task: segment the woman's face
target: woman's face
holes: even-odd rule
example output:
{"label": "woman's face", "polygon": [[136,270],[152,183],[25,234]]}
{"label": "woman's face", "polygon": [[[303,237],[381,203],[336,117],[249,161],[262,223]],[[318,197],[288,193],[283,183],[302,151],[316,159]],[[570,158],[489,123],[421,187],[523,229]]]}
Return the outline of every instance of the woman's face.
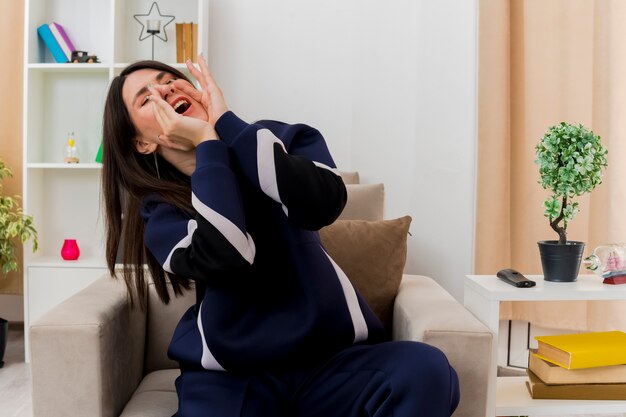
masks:
{"label": "woman's face", "polygon": [[173,86],[173,81],[177,79],[172,73],[152,69],[142,69],[128,75],[123,85],[122,96],[132,121],[138,133],[137,140],[139,144],[148,145],[155,150],[157,136],[163,132],[154,114],[153,107],[147,98],[151,94],[147,87],[153,84],[161,93],[163,99],[173,107],[177,113],[187,117],[192,117],[208,121],[207,113],[199,102],[184,94]]}

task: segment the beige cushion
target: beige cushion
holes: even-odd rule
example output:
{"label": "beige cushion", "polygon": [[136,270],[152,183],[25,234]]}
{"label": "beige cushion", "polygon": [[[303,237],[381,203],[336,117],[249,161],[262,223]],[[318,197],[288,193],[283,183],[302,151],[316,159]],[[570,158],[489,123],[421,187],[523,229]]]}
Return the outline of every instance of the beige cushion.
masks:
{"label": "beige cushion", "polygon": [[382,220],[384,215],[384,186],[381,182],[377,184],[346,184],[347,194],[347,202],[345,207],[338,219],[343,220],[370,220],[368,221]]}
{"label": "beige cushion", "polygon": [[177,411],[178,401],[177,394],[175,388],[175,380],[180,374],[179,369],[168,369],[153,372],[147,375],[143,380],[124,409],[120,417],[170,417]]}
{"label": "beige cushion", "polygon": [[347,184],[359,184],[360,180],[359,174],[358,171],[348,172],[344,171],[340,171],[340,175],[342,178],[344,183]]}
{"label": "beige cushion", "polygon": [[407,236],[411,220],[410,215],[392,220],[366,221],[362,220],[340,220],[320,230],[320,235],[322,242],[328,253],[346,274],[387,328],[390,329],[394,300],[401,281],[406,260],[407,248]]}

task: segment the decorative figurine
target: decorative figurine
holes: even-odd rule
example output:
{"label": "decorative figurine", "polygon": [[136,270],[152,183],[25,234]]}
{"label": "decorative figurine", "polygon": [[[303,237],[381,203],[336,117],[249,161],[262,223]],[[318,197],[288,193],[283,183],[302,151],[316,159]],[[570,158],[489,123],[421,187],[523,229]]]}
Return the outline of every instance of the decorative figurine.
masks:
{"label": "decorative figurine", "polygon": [[75,144],[74,136],[74,132],[68,132],[68,139],[65,147],[64,156],[64,161],[67,163],[78,163],[79,161],[77,148]]}
{"label": "decorative figurine", "polygon": [[592,254],[587,257],[584,261],[586,268],[592,271],[596,274],[604,278],[603,283],[610,284],[621,284],[626,283],[626,244],[610,244],[608,245],[602,245],[595,248]]}
{"label": "decorative figurine", "polygon": [[99,63],[98,57],[95,55],[88,55],[88,52],[75,50],[76,51],[72,51],[71,58],[71,62],[74,63]]}
{"label": "decorative figurine", "polygon": [[152,60],[154,60],[154,38],[157,37],[164,42],[168,41],[167,33],[165,29],[171,22],[175,20],[175,15],[163,15],[157,3],[153,2],[147,14],[136,14],[132,17],[142,26],[138,41],[142,41],[150,37],[152,38]]}

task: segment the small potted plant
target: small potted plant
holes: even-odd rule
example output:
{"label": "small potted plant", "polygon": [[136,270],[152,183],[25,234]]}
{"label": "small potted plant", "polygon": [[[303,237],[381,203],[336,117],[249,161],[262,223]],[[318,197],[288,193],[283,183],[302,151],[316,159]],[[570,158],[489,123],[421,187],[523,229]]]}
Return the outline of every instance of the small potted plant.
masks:
{"label": "small potted plant", "polygon": [[576,281],[584,248],[584,242],[567,240],[567,227],[579,210],[578,202],[573,201],[574,197],[580,196],[591,191],[602,182],[602,171],[607,165],[607,149],[602,145],[600,137],[581,124],[576,125],[562,122],[560,124],[550,127],[535,147],[537,159],[535,163],[539,165],[541,186],[552,193],[544,202],[544,214],[549,220],[551,228],[558,234],[559,240],[538,241],[545,281],[568,282]]}
{"label": "small potted plant", "polygon": [[[33,241],[33,251],[37,251],[38,243],[37,233],[34,227],[32,217],[24,215],[19,205],[19,198],[4,195],[1,181],[12,176],[11,171],[0,158],[0,269],[4,279],[12,271],[18,268],[17,258],[15,252],[16,246],[19,242],[24,243],[30,239]],[[0,317],[0,369],[3,365],[3,359],[7,341],[8,322],[4,319]]]}

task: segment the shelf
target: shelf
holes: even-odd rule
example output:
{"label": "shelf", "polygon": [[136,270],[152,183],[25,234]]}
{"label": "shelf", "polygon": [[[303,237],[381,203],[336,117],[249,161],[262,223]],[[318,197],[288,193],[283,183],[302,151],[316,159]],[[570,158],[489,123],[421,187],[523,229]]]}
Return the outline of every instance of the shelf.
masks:
{"label": "shelf", "polygon": [[74,261],[66,261],[61,258],[60,255],[56,256],[47,255],[49,256],[37,256],[30,259],[28,263],[28,267],[64,268],[106,268],[106,262],[103,258],[89,257],[80,258]]}
{"label": "shelf", "polygon": [[536,286],[522,289],[507,284],[500,280],[494,275],[468,275],[465,285],[490,301],[557,301],[580,300],[619,300],[626,299],[626,285],[613,285],[603,284],[600,276],[588,275],[579,275],[577,282],[553,282],[545,281],[541,275],[527,275],[528,278],[536,282]]}
{"label": "shelf", "polygon": [[[150,58],[154,41],[154,57],[188,74],[185,63],[176,63],[176,22],[198,22],[198,50],[208,57],[208,0],[159,0],[158,5],[162,14],[174,14],[177,20],[166,27],[168,42],[157,39],[139,40],[142,27],[133,15],[147,13],[154,1],[147,0],[25,0],[24,5],[24,47],[23,130],[23,207],[25,214],[32,215],[39,239],[39,251],[31,253],[32,243],[24,247],[24,289],[25,327],[46,311],[106,272],[105,249],[105,225],[101,186],[102,165],[94,162],[103,142],[103,111],[111,81],[130,63]],[[100,63],[58,63],[37,33],[37,27],[53,22],[61,24],[76,49],[98,57]],[[59,254],[65,238],[76,238],[82,255],[77,261],[64,261]],[[76,143],[80,164],[68,164],[63,161],[70,131]],[[25,351],[29,352],[29,339],[25,334]]]}
{"label": "shelf", "polygon": [[94,71],[108,71],[110,66],[111,65],[100,63],[91,64],[51,63],[29,63],[26,67],[30,70],[49,72],[71,72]]}
{"label": "shelf", "polygon": [[79,163],[75,164],[61,163],[28,163],[27,166],[28,169],[71,169],[69,170],[78,169],[102,169],[102,164],[98,163]]}
{"label": "shelf", "polygon": [[[115,25],[113,32],[114,40],[114,55],[113,62],[123,63],[146,59],[150,59],[153,54],[155,60],[165,62],[172,62],[176,60],[176,23],[189,22],[198,23],[199,34],[198,39],[198,47],[200,51],[204,51],[206,46],[203,41],[208,38],[207,26],[208,20],[202,17],[208,17],[208,0],[185,1],[173,0],[160,0],[158,4],[161,14],[174,16],[175,20],[163,27],[160,36],[168,39],[166,43],[160,38],[139,40],[142,28],[140,23],[132,17],[136,14],[146,14],[151,7],[152,0],[126,0],[115,2],[115,15],[114,19]],[[154,49],[152,52],[152,41],[154,41]]]}
{"label": "shelf", "polygon": [[112,30],[111,17],[115,0],[81,1],[55,0],[30,0],[25,2],[26,32],[27,37],[25,41],[26,51],[25,58],[30,64],[46,62],[52,64],[56,62],[37,34],[37,26],[46,23],[57,22],[63,25],[68,36],[76,49],[86,51],[91,55],[97,55],[101,62],[112,62]]}
{"label": "shelf", "polygon": [[566,400],[544,399],[532,399],[526,385],[527,376],[520,376],[518,377],[500,377],[497,379],[496,412],[497,416],[541,415],[562,415],[614,413],[622,413],[626,412],[626,401],[608,400]]}

